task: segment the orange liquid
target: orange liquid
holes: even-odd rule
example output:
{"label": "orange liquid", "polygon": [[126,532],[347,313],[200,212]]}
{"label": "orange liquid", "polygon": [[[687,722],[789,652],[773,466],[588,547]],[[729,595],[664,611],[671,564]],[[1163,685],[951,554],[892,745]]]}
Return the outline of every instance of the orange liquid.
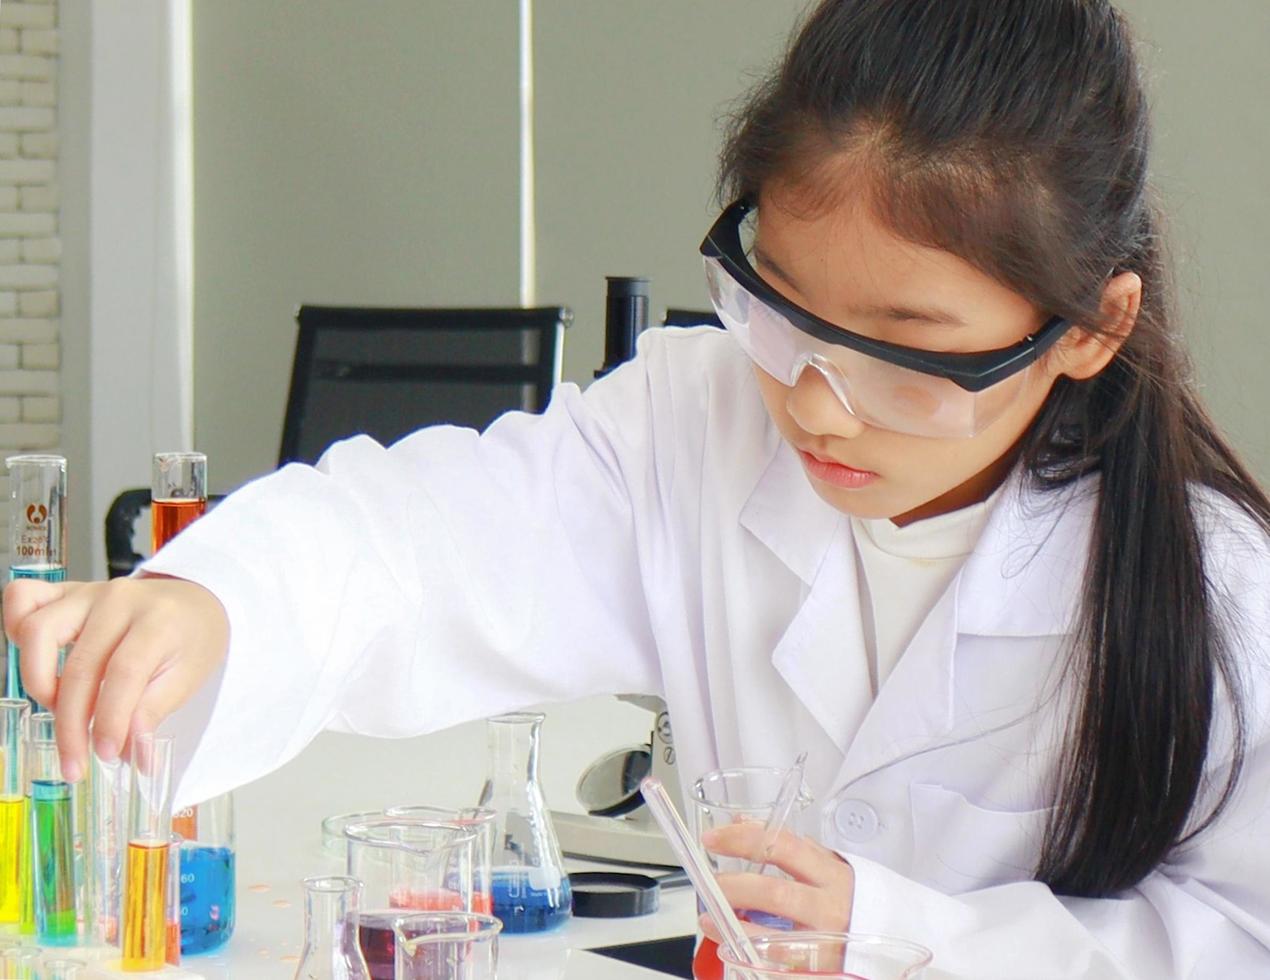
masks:
{"label": "orange liquid", "polygon": [[168,842],[130,841],[127,850],[124,900],[122,965],[125,972],[130,972],[161,969],[165,964],[168,942],[166,916],[167,879],[169,846]]}
{"label": "orange liquid", "polygon": [[153,500],[151,510],[152,532],[152,549],[156,552],[186,527],[206,512],[206,501],[194,499]]}
{"label": "orange liquid", "polygon": [[180,966],[180,926],[179,922],[166,923],[166,963],[173,966]]}

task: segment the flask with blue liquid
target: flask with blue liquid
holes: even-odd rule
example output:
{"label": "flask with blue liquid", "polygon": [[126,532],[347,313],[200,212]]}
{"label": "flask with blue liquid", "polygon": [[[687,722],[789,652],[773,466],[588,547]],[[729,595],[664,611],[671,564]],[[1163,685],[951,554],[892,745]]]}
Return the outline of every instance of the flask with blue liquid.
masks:
{"label": "flask with blue liquid", "polygon": [[496,811],[492,882],[492,913],[503,922],[503,934],[542,932],[563,925],[572,915],[571,892],[560,849],[538,778],[538,752],[541,727],[544,717],[541,713],[522,712],[497,716],[487,720],[490,771],[480,798],[480,806]]}

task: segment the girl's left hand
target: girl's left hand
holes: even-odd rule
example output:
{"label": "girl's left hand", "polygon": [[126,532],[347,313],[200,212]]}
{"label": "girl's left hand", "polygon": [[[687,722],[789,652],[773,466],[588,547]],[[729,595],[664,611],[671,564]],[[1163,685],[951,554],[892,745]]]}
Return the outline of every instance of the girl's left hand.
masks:
{"label": "girl's left hand", "polygon": [[[760,911],[793,920],[799,928],[821,931],[846,932],[850,924],[854,893],[854,871],[841,856],[812,840],[784,830],[776,839],[769,853],[767,863],[784,871],[794,880],[752,873],[719,874],[718,880],[733,909]],[[762,823],[749,821],[712,829],[702,835],[702,844],[712,853],[722,856],[750,859],[759,849],[764,828]],[[720,938],[708,916],[703,916],[701,926],[706,935],[717,942]],[[747,932],[771,931],[746,925]]]}

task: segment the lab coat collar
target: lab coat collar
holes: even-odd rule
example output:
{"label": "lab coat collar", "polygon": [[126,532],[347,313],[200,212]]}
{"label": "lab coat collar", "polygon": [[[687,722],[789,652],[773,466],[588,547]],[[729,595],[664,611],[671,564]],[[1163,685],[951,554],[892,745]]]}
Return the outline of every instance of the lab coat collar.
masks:
{"label": "lab coat collar", "polygon": [[1099,486],[1098,477],[1087,477],[1059,489],[1044,490],[1020,467],[1015,467],[972,554],[967,559],[960,576],[956,624],[959,633],[1000,636],[1042,636],[1072,633],[1078,616]]}
{"label": "lab coat collar", "polygon": [[759,469],[757,481],[740,513],[740,523],[770,550],[808,586],[813,583],[840,525],[845,524],[847,518],[817,495],[793,449],[770,427],[769,436],[774,441],[767,464]]}
{"label": "lab coat collar", "polygon": [[[1086,477],[1058,490],[1044,490],[1020,466],[1016,466],[1003,489],[977,544],[959,576],[955,623],[959,633],[1006,636],[1043,636],[1071,633],[1077,618],[1099,482],[1097,477]],[[806,584],[812,586],[846,517],[817,496],[794,451],[773,431],[769,433],[774,443],[766,466],[759,468],[757,481],[741,511],[740,522]]]}

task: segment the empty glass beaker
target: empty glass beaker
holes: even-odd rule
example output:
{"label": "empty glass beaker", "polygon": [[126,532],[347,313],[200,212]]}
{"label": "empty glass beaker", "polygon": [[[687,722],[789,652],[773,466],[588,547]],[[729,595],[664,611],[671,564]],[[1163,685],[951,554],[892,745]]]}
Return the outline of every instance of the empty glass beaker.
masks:
{"label": "empty glass beaker", "polygon": [[[698,838],[707,830],[744,821],[766,823],[772,812],[787,770],[773,767],[738,767],[710,771],[697,780],[692,787],[691,806],[694,830]],[[723,967],[717,956],[717,944],[703,936],[694,959],[693,969],[696,980],[716,980],[723,976]],[[753,855],[751,859],[723,858],[706,852],[716,873],[756,872],[763,864],[761,855]],[[794,924],[787,919],[747,910],[737,910],[739,917],[773,929],[791,929]],[[805,790],[800,790],[790,821],[790,830],[796,827],[796,816],[812,802]],[[764,874],[786,877],[780,869],[768,863],[763,869]]]}
{"label": "empty glass beaker", "polygon": [[477,807],[453,809],[422,805],[391,806],[384,811],[387,816],[423,820],[429,822],[440,822],[471,830],[475,833],[476,839],[473,856],[473,898],[471,911],[487,915],[492,914],[492,866],[497,816],[494,811]]}
{"label": "empty glass beaker", "polygon": [[872,935],[844,933],[791,932],[755,937],[752,944],[767,966],[759,967],[748,965],[736,959],[725,949],[720,950],[725,980],[800,980],[805,977],[820,980],[914,980],[921,977],[933,957],[929,949],[905,940]]}
{"label": "empty glass beaker", "polygon": [[304,878],[305,900],[305,934],[300,963],[295,974],[295,980],[367,980],[370,974],[358,940],[360,898],[362,893],[362,882],[349,876],[324,876]]}
{"label": "empty glass beaker", "polygon": [[42,953],[41,948],[30,946],[13,946],[0,951],[0,978],[7,980],[37,980],[39,964]]}
{"label": "empty glass beaker", "polygon": [[477,835],[470,829],[397,817],[386,818],[346,827],[348,874],[364,883],[359,932],[361,945],[373,980],[391,980],[393,973],[393,948],[392,921],[405,910],[470,912],[472,908],[472,864]]}
{"label": "empty glass beaker", "polygon": [[571,894],[561,852],[540,785],[538,773],[538,752],[543,713],[519,712],[488,718],[489,773],[478,805],[496,812],[492,886],[494,915],[501,919],[506,934],[536,932],[560,926],[571,917]]}
{"label": "empty glass beaker", "polygon": [[395,980],[493,980],[496,975],[498,952],[498,936],[503,924],[492,916],[467,913],[422,912],[402,915],[393,920],[395,947]]}

